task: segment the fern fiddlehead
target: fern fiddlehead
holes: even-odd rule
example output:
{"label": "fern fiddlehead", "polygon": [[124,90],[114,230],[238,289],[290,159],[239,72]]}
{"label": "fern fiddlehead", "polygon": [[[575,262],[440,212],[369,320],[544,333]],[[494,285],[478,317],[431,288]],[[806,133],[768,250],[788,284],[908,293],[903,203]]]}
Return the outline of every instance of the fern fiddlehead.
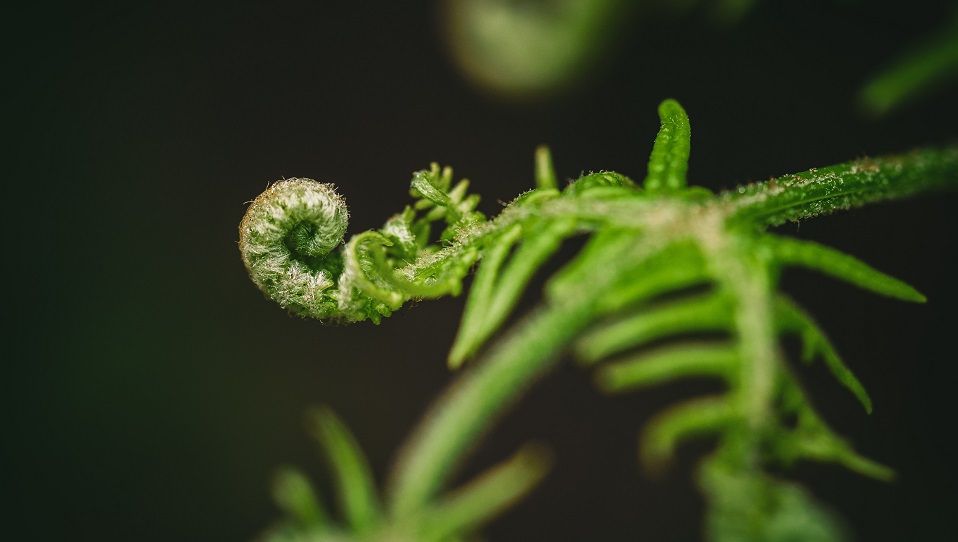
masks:
{"label": "fern fiddlehead", "polygon": [[345,202],[332,185],[320,183],[308,179],[292,178],[275,183],[251,203],[241,223],[239,244],[247,270],[255,283],[282,306],[294,312],[323,319],[337,312],[338,303],[333,295],[334,278],[342,273],[342,257],[333,250],[342,243],[348,222],[348,212]]}
{"label": "fern fiddlehead", "polygon": [[306,317],[354,322],[369,319],[377,323],[412,297],[426,298],[459,293],[462,278],[478,256],[476,250],[464,251],[458,261],[409,270],[408,262],[425,260],[439,248],[428,243],[433,222],[444,221],[446,225],[441,237],[447,239],[460,229],[483,222],[485,218],[474,209],[479,197],[467,194],[468,180],[451,186],[452,170],[433,164],[431,169],[415,173],[410,192],[418,201],[390,219],[381,229],[367,231],[352,237],[348,243],[342,244],[349,217],[345,203],[332,184],[300,178],[277,181],[251,203],[240,225],[240,249],[251,278],[264,293],[292,312]]}
{"label": "fern fiddlehead", "polygon": [[[546,149],[537,150],[535,188],[518,197],[491,221],[474,212],[475,197],[465,195],[465,182],[452,186],[450,171],[437,168],[414,174],[412,195],[419,200],[379,229],[354,236],[330,263],[304,260],[318,274],[329,273],[329,312],[312,317],[378,320],[409,299],[456,294],[471,265],[480,263],[448,364],[455,368],[487,349],[433,406],[398,458],[383,505],[383,516],[398,525],[422,516],[464,456],[497,417],[569,349],[594,373],[599,389],[618,394],[689,376],[709,376],[725,383],[726,393],[670,407],[644,428],[639,457],[650,470],[664,469],[678,444],[704,434],[717,438],[717,450],[702,463],[697,480],[710,502],[709,531],[714,539],[758,540],[809,535],[810,526],[797,518],[816,517],[820,535],[835,538],[841,530],[800,487],[768,474],[769,468],[802,460],[831,461],[880,480],[890,478],[891,470],[857,454],[813,409],[777,344],[781,334],[795,334],[802,340],[804,361],[821,357],[834,376],[871,412],[871,398],[809,315],[777,290],[777,279],[786,266],[805,266],[886,296],[919,303],[925,298],[911,287],[831,248],[764,232],[768,226],[915,193],[954,186],[958,177],[958,148],[928,149],[902,155],[859,160],[742,187],[719,195],[686,185],[690,131],[687,115],[677,103],[668,99],[659,108],[662,123],[642,186],[614,172],[588,173],[559,191]],[[543,304],[488,348],[484,346],[503,325],[534,273],[567,237],[583,234],[592,236],[580,253],[547,282]],[[695,343],[681,337],[703,331],[722,333],[722,340]],[[439,245],[429,243],[431,224],[444,219]],[[282,235],[286,249],[318,244]],[[256,257],[244,256],[252,273]],[[651,341],[672,343],[649,349]],[[690,286],[698,287],[695,294],[682,294]],[[310,228],[293,224],[292,232]]]}

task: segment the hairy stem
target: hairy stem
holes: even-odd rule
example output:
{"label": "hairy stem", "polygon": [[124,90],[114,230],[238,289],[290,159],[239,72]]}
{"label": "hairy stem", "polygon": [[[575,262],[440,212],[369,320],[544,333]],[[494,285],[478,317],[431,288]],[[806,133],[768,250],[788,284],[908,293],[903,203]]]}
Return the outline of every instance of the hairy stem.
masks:
{"label": "hairy stem", "polygon": [[924,149],[905,154],[862,159],[777,178],[727,192],[720,197],[718,204],[727,207],[731,221],[755,225],[775,225],[847,209],[873,202],[910,196],[919,193],[958,187],[958,146],[938,149]]}

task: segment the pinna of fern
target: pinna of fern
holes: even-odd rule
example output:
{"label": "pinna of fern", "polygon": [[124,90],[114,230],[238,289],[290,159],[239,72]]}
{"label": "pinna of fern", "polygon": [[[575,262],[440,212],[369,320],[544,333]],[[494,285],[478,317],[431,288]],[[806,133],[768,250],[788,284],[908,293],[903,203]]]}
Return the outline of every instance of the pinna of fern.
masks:
{"label": "pinna of fern", "polygon": [[[777,289],[778,275],[788,266],[805,266],[886,296],[919,303],[925,299],[911,287],[831,248],[765,232],[770,225],[952,185],[958,177],[958,148],[928,149],[903,155],[859,160],[742,187],[719,195],[685,185],[691,134],[686,113],[674,100],[660,105],[661,125],[642,186],[615,172],[588,173],[560,190],[546,148],[536,151],[536,188],[520,196],[491,221],[474,212],[475,197],[465,195],[465,182],[452,187],[451,172],[434,167],[413,177],[413,194],[419,201],[391,219],[383,229],[360,234],[332,255],[342,274],[323,283],[331,301],[322,315],[300,310],[306,304],[280,300],[285,307],[312,317],[376,321],[409,299],[456,294],[472,264],[480,262],[448,362],[454,369],[481,353],[446,395],[441,395],[400,454],[385,491],[389,518],[415,518],[432,500],[491,423],[570,348],[586,367],[594,367],[597,386],[607,393],[621,393],[690,376],[716,378],[725,384],[727,392],[666,409],[643,430],[639,456],[648,470],[663,470],[680,442],[707,434],[717,440],[716,451],[703,462],[697,479],[709,501],[709,532],[715,540],[765,540],[812,535],[831,540],[841,535],[840,526],[798,486],[767,474],[769,468],[802,460],[830,461],[881,480],[893,476],[889,469],[857,454],[814,410],[778,346],[781,334],[799,335],[807,362],[821,357],[834,376],[871,412],[869,395],[810,316]],[[543,303],[488,347],[487,343],[504,324],[534,274],[566,237],[591,235],[584,249],[547,282]],[[704,331],[723,333],[723,340],[696,343],[682,337]],[[447,223],[438,244],[428,244],[430,224],[442,219]],[[289,248],[304,244],[287,240],[275,250],[311,264]],[[253,220],[243,220],[241,248],[252,238]],[[243,256],[258,285],[256,257]],[[317,273],[336,267],[320,262]]]}
{"label": "pinna of fern", "polygon": [[548,471],[551,463],[551,454],[540,445],[529,444],[521,448],[510,458],[455,490],[437,497],[417,512],[397,520],[386,514],[370,468],[354,437],[334,413],[328,408],[313,408],[306,417],[311,431],[326,458],[334,481],[336,504],[341,520],[337,521],[322,500],[305,474],[293,467],[279,468],[273,480],[273,498],[287,516],[266,530],[259,538],[262,542],[326,542],[352,540],[404,540],[426,542],[454,541],[467,539],[477,528],[532,489]]}

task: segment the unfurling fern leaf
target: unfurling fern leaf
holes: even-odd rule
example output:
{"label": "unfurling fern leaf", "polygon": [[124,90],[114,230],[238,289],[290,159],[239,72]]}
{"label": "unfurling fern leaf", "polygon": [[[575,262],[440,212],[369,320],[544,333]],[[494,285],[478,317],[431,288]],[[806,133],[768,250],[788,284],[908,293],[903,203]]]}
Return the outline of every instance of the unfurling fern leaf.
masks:
{"label": "unfurling fern leaf", "polygon": [[[716,450],[699,466],[698,482],[709,501],[708,530],[714,540],[838,539],[844,534],[839,522],[798,486],[769,474],[769,469],[802,460],[829,461],[880,480],[892,478],[892,470],[856,453],[815,411],[778,346],[781,335],[794,334],[802,340],[804,361],[821,358],[836,379],[871,412],[871,398],[811,317],[777,289],[782,268],[801,265],[888,297],[921,303],[925,299],[914,288],[832,248],[765,232],[772,225],[958,184],[958,148],[926,149],[903,155],[864,159],[787,176],[715,195],[705,189],[685,186],[691,140],[688,118],[677,102],[668,99],[658,108],[662,123],[642,186],[615,172],[588,173],[560,190],[547,148],[536,151],[536,187],[515,199],[490,221],[473,210],[478,198],[466,194],[467,182],[452,184],[451,170],[436,167],[414,174],[411,193],[418,200],[379,229],[361,233],[334,250],[335,233],[345,229],[341,200],[329,186],[298,179],[275,184],[252,205],[241,227],[241,250],[254,281],[284,307],[313,318],[378,321],[408,300],[459,294],[463,277],[478,262],[477,272],[448,362],[452,368],[468,365],[452,387],[436,401],[398,457],[382,502],[351,515],[375,519],[376,528],[435,529],[435,533],[463,532],[442,525],[475,525],[484,505],[489,511],[506,502],[486,496],[483,488],[438,505],[435,497],[496,418],[570,349],[593,372],[599,389],[608,393],[624,393],[686,377],[711,377],[725,384],[725,392],[666,408],[643,431],[639,446],[641,462],[651,471],[663,471],[677,447],[690,438],[709,436],[717,440]],[[567,237],[590,235],[582,251],[547,281],[542,304],[493,341],[533,276]],[[292,476],[286,506],[293,517],[326,517]],[[511,494],[518,496],[539,479],[541,472],[523,467]],[[722,337],[705,342],[682,338],[704,332]],[[471,503],[470,514],[457,512],[460,503]],[[445,222],[442,231],[431,231],[435,222]]]}

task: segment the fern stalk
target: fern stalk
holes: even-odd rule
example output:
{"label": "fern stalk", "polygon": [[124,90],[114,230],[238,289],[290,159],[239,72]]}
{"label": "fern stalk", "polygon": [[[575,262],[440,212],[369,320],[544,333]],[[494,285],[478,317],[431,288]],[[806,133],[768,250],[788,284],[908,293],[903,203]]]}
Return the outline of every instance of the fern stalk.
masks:
{"label": "fern stalk", "polygon": [[935,191],[955,188],[955,172],[958,168],[958,147],[917,149],[905,154],[860,159],[828,167],[814,168],[807,171],[741,187],[721,195],[719,205],[728,205],[729,220],[746,224],[773,226],[789,221],[796,221],[885,200],[898,199]]}

